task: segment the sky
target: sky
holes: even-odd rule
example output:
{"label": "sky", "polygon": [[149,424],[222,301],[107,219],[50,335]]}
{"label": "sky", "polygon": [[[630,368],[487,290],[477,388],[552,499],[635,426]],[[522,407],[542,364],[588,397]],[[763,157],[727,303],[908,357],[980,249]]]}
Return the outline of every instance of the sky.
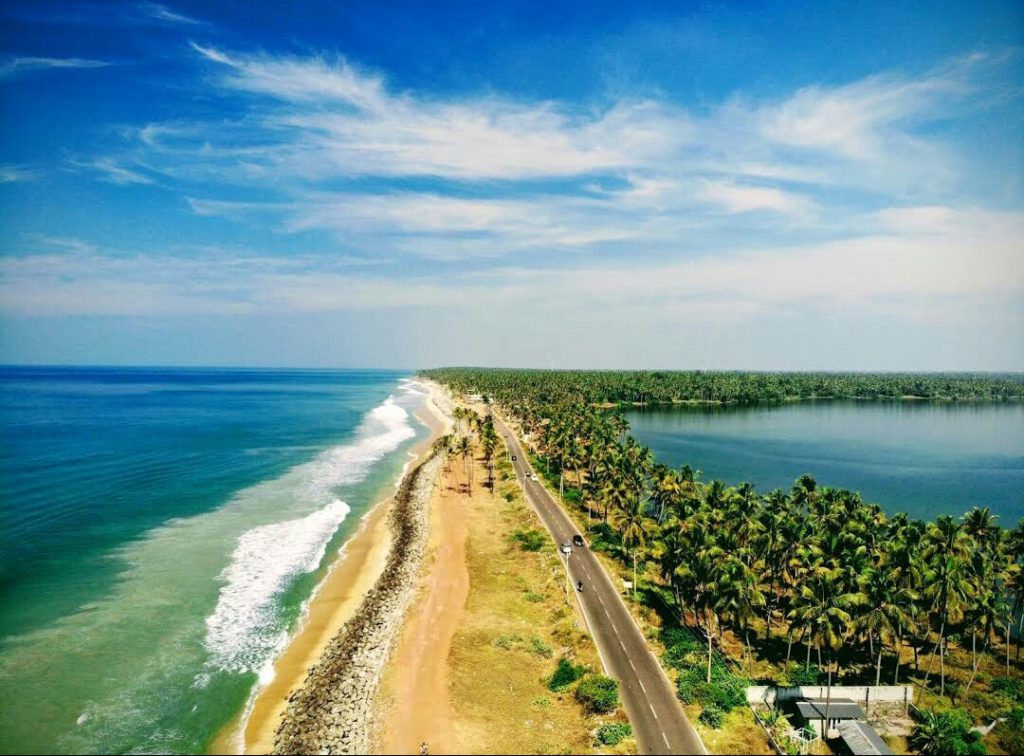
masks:
{"label": "sky", "polygon": [[118,2],[9,0],[0,6],[0,363],[414,368],[457,364],[549,367],[810,370],[1024,370],[1024,5],[1017,0],[901,2],[361,2]]}

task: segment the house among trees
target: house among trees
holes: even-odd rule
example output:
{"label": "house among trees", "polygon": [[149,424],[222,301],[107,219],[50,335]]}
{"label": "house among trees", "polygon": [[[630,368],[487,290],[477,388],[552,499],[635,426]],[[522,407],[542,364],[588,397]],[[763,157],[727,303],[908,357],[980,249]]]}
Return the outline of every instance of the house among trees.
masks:
{"label": "house among trees", "polygon": [[865,721],[865,713],[859,704],[848,698],[836,698],[828,702],[818,699],[797,701],[796,705],[798,714],[802,723],[819,737],[827,737],[831,733],[837,733],[846,752],[858,756],[888,755],[893,753],[875,730]]}
{"label": "house among trees", "polygon": [[871,725],[862,721],[847,720],[840,722],[837,728],[841,739],[846,750],[855,756],[890,755],[892,751]]}
{"label": "house among trees", "polygon": [[[827,736],[829,731],[837,729],[839,724],[845,721],[865,720],[865,714],[859,704],[850,699],[836,698],[828,702],[824,700],[804,700],[795,702],[801,722],[817,734],[818,738]],[[827,727],[825,724],[826,710],[828,719]]]}

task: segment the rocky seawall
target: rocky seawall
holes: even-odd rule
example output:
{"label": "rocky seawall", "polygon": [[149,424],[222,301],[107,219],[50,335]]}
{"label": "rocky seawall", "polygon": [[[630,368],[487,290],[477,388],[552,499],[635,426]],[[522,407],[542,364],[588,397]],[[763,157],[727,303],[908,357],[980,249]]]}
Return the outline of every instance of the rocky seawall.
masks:
{"label": "rocky seawall", "polygon": [[420,465],[409,471],[396,494],[389,518],[393,541],[384,570],[352,619],[346,623],[311,669],[302,687],[289,696],[289,702],[276,733],[273,754],[351,754],[368,752],[373,703],[385,664],[401,629],[404,616],[412,597],[428,540],[430,495],[442,460],[436,453]]}

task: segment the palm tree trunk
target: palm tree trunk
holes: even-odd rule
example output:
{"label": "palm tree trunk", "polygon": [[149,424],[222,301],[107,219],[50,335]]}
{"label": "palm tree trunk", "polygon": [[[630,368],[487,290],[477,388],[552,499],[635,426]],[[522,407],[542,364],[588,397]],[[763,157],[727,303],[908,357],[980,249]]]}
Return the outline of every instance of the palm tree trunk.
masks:
{"label": "palm tree trunk", "polygon": [[711,681],[712,661],[712,628],[709,626],[706,631],[707,637],[708,651],[707,664],[706,681],[709,685]]}
{"label": "palm tree trunk", "polygon": [[1010,636],[1011,628],[1011,619],[1008,615],[1006,626],[1006,637],[1005,641],[1006,649],[1006,676],[1010,677],[1010,646],[1011,640]]}
{"label": "palm tree trunk", "polygon": [[634,547],[633,554],[633,598],[635,603],[637,596],[637,577],[636,554],[636,550]]}
{"label": "palm tree trunk", "polygon": [[876,687],[880,686],[881,665],[882,661],[882,656],[883,648],[880,642],[877,656],[876,673]]}
{"label": "palm tree trunk", "polygon": [[945,675],[945,667],[944,662],[946,649],[946,645],[944,635],[944,622],[943,624],[943,630],[940,634],[940,696],[944,695]]}
{"label": "palm tree trunk", "polygon": [[832,680],[832,664],[830,658],[828,666],[828,674],[827,691],[823,737],[827,742],[828,736],[831,692]]}

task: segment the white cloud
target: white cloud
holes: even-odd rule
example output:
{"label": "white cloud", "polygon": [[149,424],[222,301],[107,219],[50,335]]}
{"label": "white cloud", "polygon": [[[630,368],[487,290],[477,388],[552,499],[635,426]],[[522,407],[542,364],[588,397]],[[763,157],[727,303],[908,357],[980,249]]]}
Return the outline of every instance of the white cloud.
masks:
{"label": "white cloud", "polygon": [[806,216],[812,208],[812,203],[804,196],[772,187],[740,185],[729,182],[717,182],[704,180],[701,184],[701,188],[697,195],[699,199],[719,206],[729,213],[740,213],[761,210],[765,210],[791,216]]}
{"label": "white cloud", "polygon": [[68,160],[69,164],[77,169],[91,170],[97,174],[102,180],[119,185],[150,185],[156,183],[153,178],[134,167],[126,167],[113,158],[99,158],[89,161]]}
{"label": "white cloud", "polygon": [[9,183],[35,181],[40,175],[40,170],[28,167],[15,165],[0,165],[0,183]]}
{"label": "white cloud", "polygon": [[[217,254],[194,257],[163,255],[104,255],[85,249],[76,256],[45,254],[4,258],[0,264],[0,307],[9,314],[192,314],[252,312],[297,313],[405,308],[512,307],[533,313],[566,307],[579,318],[596,311],[617,312],[626,318],[667,318],[673,322],[744,321],[792,311],[845,315],[862,311],[883,312],[907,322],[924,315],[933,320],[970,318],[978,307],[989,313],[1024,297],[1024,214],[945,209],[942,233],[905,224],[901,218],[936,214],[937,208],[877,213],[878,233],[836,241],[772,249],[756,248],[686,260],[643,264],[614,262],[565,265],[545,269],[514,267],[409,275],[368,275],[331,256],[259,257]],[[110,295],[123,284],[125,297]]]}
{"label": "white cloud", "polygon": [[172,10],[166,6],[156,3],[151,3],[147,2],[139,5],[139,9],[142,13],[151,18],[158,21],[192,26],[203,25],[204,22]]}
{"label": "white cloud", "polygon": [[29,57],[13,57],[0,64],[0,78],[10,78],[20,74],[36,70],[59,69],[92,69],[112,65],[105,61],[77,58]]}

